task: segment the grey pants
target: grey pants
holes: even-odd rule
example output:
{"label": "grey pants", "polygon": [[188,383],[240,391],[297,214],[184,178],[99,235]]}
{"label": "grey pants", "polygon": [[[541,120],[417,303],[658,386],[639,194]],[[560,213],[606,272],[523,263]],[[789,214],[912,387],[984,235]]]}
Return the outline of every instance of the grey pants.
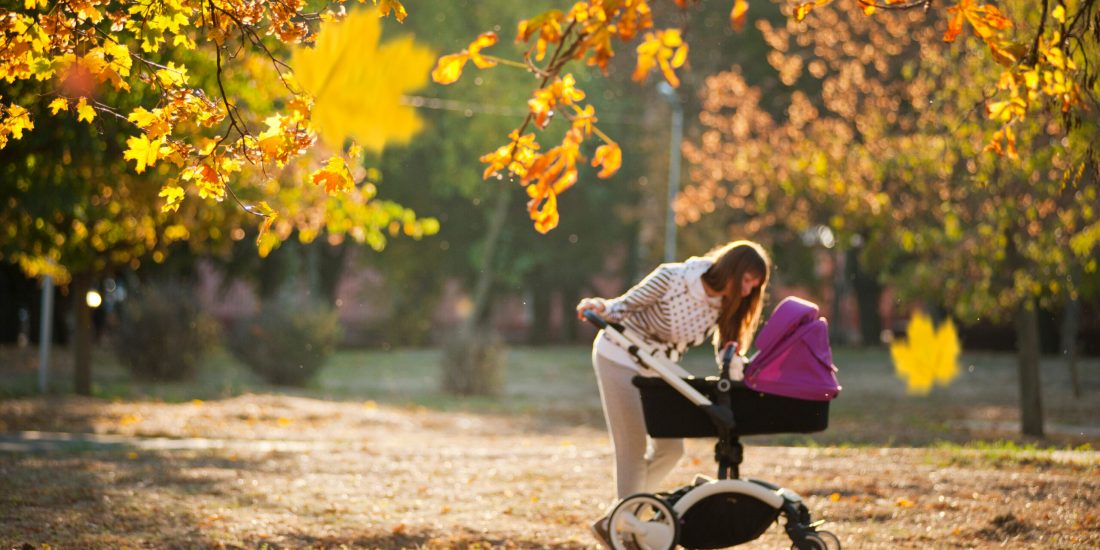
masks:
{"label": "grey pants", "polygon": [[660,484],[676,464],[684,452],[683,439],[649,438],[646,432],[639,390],[630,381],[638,372],[631,368],[612,361],[598,354],[593,350],[593,360],[606,421],[611,438],[615,457],[615,478],[618,499],[640,492],[657,492]]}

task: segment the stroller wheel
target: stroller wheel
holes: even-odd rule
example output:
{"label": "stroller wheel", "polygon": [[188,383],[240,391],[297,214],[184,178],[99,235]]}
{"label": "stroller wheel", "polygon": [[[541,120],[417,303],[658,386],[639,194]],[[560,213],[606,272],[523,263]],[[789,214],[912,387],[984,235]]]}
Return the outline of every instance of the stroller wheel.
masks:
{"label": "stroller wheel", "polygon": [[800,541],[796,541],[791,545],[791,550],[841,550],[840,542],[838,537],[832,533],[827,531],[818,531],[809,533]]}
{"label": "stroller wheel", "polygon": [[671,507],[663,500],[651,494],[640,493],[625,498],[617,504],[610,515],[608,528],[610,541],[614,550],[670,550],[674,548],[679,536],[679,521]]}
{"label": "stroller wheel", "polygon": [[839,538],[834,534],[828,531],[817,531],[817,535],[826,543],[827,550],[841,550],[841,544]]}

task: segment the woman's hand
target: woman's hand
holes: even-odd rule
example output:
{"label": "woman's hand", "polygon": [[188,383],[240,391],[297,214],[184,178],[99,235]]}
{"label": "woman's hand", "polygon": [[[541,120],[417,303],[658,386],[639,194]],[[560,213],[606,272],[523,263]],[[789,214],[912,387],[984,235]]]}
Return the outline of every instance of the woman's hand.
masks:
{"label": "woman's hand", "polygon": [[576,310],[578,319],[583,319],[585,311],[593,311],[597,314],[602,316],[606,313],[606,308],[602,300],[589,298],[585,298],[577,305]]}

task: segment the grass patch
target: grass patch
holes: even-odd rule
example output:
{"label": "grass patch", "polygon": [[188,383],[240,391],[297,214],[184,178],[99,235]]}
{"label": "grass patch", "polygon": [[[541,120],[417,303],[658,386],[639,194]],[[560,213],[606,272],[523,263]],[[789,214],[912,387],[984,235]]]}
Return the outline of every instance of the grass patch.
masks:
{"label": "grass patch", "polygon": [[1023,443],[1012,440],[997,440],[993,441],[977,440],[963,443],[940,441],[930,446],[929,462],[939,466],[990,467],[1001,469],[1030,466],[1035,467],[1047,467],[1080,463],[1088,468],[1095,467],[1095,463],[1089,464],[1090,459],[1094,461],[1092,444],[1087,443],[1075,446],[1045,446],[1030,442]]}
{"label": "grass patch", "polygon": [[[562,346],[554,347],[514,347],[507,350],[504,394],[493,397],[461,397],[441,391],[442,353],[437,349],[340,350],[305,388],[276,387],[263,382],[222,349],[210,354],[194,381],[173,383],[136,382],[105,350],[95,350],[92,382],[95,396],[110,401],[158,401],[177,403],[198,399],[210,401],[247,394],[279,394],[340,401],[372,401],[386,405],[500,415],[523,415],[547,422],[603,427],[603,419],[588,346]],[[747,438],[748,443],[783,445],[844,445],[935,446],[940,442],[995,441],[1003,439],[1026,445],[1029,441],[1015,434],[1019,422],[1015,356],[1008,354],[963,354],[961,373],[953,383],[923,396],[907,395],[904,383],[895,376],[887,350],[836,348],[834,354],[843,391],[830,405],[830,429],[818,434],[792,434]],[[1067,371],[1059,359],[1043,359],[1043,389],[1048,436],[1042,444],[1070,447],[1100,443],[1100,362],[1092,358],[1079,363],[1086,394],[1077,400],[1072,395]],[[0,348],[0,400],[37,395],[34,352]],[[690,351],[683,363],[687,370],[701,377],[717,373],[712,351],[705,346]],[[71,393],[71,370],[67,354],[58,350],[51,374],[51,391],[61,394]],[[986,455],[1007,454],[1012,449],[982,449]]]}

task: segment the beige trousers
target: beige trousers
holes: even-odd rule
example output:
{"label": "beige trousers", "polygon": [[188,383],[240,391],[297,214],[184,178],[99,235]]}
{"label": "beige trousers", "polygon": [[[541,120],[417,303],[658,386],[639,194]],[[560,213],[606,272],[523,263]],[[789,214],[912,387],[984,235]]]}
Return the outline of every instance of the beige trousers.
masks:
{"label": "beige trousers", "polygon": [[639,390],[630,382],[638,371],[608,359],[593,350],[593,361],[607,426],[611,437],[615,459],[615,477],[617,497],[621,499],[633,494],[643,492],[652,493],[658,490],[661,483],[676,464],[684,451],[683,439],[650,438],[646,432]]}

